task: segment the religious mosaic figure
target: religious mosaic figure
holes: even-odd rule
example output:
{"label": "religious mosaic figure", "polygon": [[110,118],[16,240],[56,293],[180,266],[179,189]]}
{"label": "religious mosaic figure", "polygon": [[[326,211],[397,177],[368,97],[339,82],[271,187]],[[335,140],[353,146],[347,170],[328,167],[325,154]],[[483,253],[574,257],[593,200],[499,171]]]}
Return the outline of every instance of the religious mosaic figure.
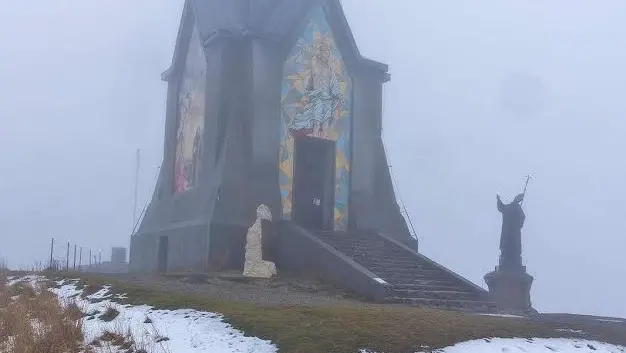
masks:
{"label": "religious mosaic figure", "polygon": [[202,152],[205,112],[205,101],[206,61],[200,41],[197,29],[194,27],[189,46],[178,94],[178,122],[176,138],[175,170],[174,181],[174,193],[181,193],[195,186],[199,176]]}
{"label": "religious mosaic figure", "polygon": [[291,219],[295,144],[296,139],[304,136],[334,141],[336,148],[336,162],[334,216],[334,229],[339,230],[347,229],[348,221],[348,205],[350,186],[352,112],[352,80],[326,18],[325,10],[321,5],[312,11],[307,25],[287,57],[283,67],[281,103],[281,120],[279,160],[282,215],[283,219]]}
{"label": "religious mosaic figure", "polygon": [[310,56],[308,74],[306,80],[307,84],[303,96],[303,106],[302,111],[298,112],[289,125],[288,128],[292,135],[297,136],[310,136],[326,138],[325,132],[331,127],[338,112],[340,105],[344,100],[339,81],[334,71],[330,66],[330,59],[332,51],[332,42],[330,38],[326,37],[321,37],[318,43],[302,46],[300,50],[299,56]]}
{"label": "religious mosaic figure", "polygon": [[521,237],[521,230],[524,224],[525,219],[525,215],[521,205],[524,198],[524,194],[518,194],[510,204],[503,204],[499,195],[497,195],[497,205],[498,211],[502,213],[502,228],[500,242],[500,248],[501,252],[500,259],[500,267],[507,269],[522,269],[521,252],[522,252]]}
{"label": "religious mosaic figure", "polygon": [[268,206],[264,205],[259,205],[257,209],[257,218],[255,222],[248,230],[246,239],[245,260],[243,275],[248,277],[263,278],[269,278],[277,274],[276,267],[273,262],[263,260],[262,255],[263,251],[262,240],[262,221],[267,220],[271,221],[271,212]]}

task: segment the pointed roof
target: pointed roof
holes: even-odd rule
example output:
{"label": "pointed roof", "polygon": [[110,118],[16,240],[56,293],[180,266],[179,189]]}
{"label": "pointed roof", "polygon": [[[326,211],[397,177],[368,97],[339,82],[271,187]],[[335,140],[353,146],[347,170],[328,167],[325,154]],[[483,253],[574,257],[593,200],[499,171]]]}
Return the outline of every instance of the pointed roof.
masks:
{"label": "pointed roof", "polygon": [[249,36],[267,39],[281,43],[291,36],[309,9],[318,4],[325,4],[331,26],[335,35],[335,39],[341,47],[348,49],[341,53],[346,55],[346,59],[363,67],[378,71],[386,82],[388,78],[388,66],[362,57],[357,46],[339,0],[186,0],[178,35],[172,66],[161,75],[165,81],[178,61],[185,24],[195,15],[203,43],[207,45],[216,38],[227,36]]}

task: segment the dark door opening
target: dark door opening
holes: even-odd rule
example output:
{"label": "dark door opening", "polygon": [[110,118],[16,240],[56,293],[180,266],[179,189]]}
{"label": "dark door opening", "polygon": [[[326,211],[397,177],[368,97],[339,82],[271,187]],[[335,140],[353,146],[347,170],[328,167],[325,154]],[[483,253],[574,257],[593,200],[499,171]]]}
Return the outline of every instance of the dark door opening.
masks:
{"label": "dark door opening", "polygon": [[163,273],[167,272],[168,252],[168,236],[160,236],[159,238],[158,249],[158,271],[162,273]]}
{"label": "dark door opening", "polygon": [[335,142],[330,140],[308,137],[297,137],[295,141],[295,150],[292,209],[292,219],[304,227],[312,229],[321,229],[332,230],[334,218],[335,188]]}

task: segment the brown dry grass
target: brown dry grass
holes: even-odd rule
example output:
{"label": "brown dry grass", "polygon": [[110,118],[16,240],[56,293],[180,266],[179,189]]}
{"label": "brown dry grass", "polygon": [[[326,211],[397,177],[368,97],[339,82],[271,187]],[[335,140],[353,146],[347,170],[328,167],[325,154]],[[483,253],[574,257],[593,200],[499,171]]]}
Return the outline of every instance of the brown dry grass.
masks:
{"label": "brown dry grass", "polygon": [[112,306],[107,306],[106,310],[105,311],[99,318],[103,321],[108,322],[112,321],[119,315],[119,311]]}
{"label": "brown dry grass", "polygon": [[[41,279],[33,284],[24,280],[9,286],[7,284],[7,272],[0,272],[0,352],[5,353],[90,353],[94,352],[96,347],[102,347],[109,351],[116,351],[120,350],[129,353],[155,353],[168,352],[160,346],[155,349],[149,349],[149,345],[135,339],[132,334],[130,327],[117,327],[113,330],[104,332],[91,342],[86,342],[83,333],[83,321],[86,315],[75,301],[60,303],[57,296],[47,289],[55,284],[50,279]],[[120,313],[112,306],[108,306],[99,319],[110,323]],[[94,285],[85,287],[85,296],[95,293],[103,287]]]}
{"label": "brown dry grass", "polygon": [[34,288],[29,283],[23,282],[7,287],[5,278],[0,278],[0,351],[8,353],[77,353],[83,351],[82,314],[81,310],[75,305],[62,306],[55,295],[43,288]]}

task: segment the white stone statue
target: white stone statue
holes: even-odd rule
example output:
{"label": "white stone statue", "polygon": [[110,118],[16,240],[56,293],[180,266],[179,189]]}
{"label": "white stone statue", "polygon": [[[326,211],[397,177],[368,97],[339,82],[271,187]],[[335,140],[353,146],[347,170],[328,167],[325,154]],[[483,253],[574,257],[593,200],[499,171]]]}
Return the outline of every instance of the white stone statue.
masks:
{"label": "white stone statue", "polygon": [[258,206],[257,211],[257,218],[254,224],[248,229],[246,241],[245,256],[245,261],[243,275],[248,277],[263,278],[269,278],[277,274],[276,265],[272,262],[263,260],[262,255],[262,220],[266,220],[271,221],[272,218],[270,209],[265,205],[263,204]]}

